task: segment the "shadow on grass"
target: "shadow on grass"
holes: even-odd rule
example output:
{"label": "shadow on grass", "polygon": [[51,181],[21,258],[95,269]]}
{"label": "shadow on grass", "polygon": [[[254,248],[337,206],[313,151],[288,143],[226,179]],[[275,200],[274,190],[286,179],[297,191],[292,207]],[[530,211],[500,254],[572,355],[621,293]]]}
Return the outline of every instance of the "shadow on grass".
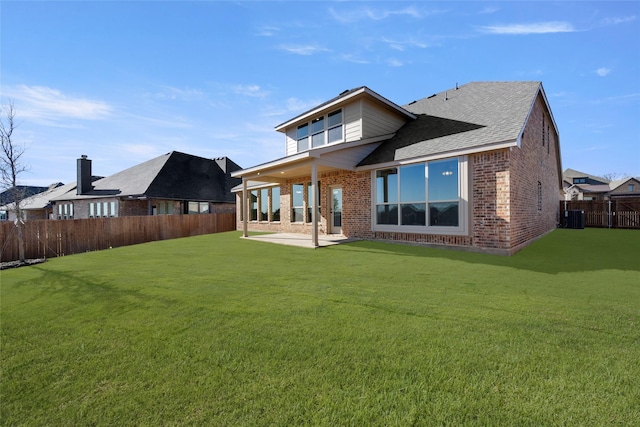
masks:
{"label": "shadow on grass", "polygon": [[[75,304],[81,305],[94,304],[108,304],[105,308],[115,313],[132,310],[158,304],[169,307],[176,302],[174,300],[143,292],[144,286],[129,288],[105,281],[96,281],[71,271],[58,271],[36,266],[30,267],[40,272],[37,285],[41,295],[53,296],[62,294]],[[33,282],[25,281],[20,286],[32,286]]]}
{"label": "shadow on grass", "polygon": [[580,230],[557,229],[512,256],[493,255],[448,249],[432,248],[417,245],[393,244],[383,242],[361,241],[333,247],[339,250],[376,252],[391,255],[446,259],[468,263],[498,266],[549,274],[610,270],[631,271],[640,272],[640,231],[635,230],[586,229]]}

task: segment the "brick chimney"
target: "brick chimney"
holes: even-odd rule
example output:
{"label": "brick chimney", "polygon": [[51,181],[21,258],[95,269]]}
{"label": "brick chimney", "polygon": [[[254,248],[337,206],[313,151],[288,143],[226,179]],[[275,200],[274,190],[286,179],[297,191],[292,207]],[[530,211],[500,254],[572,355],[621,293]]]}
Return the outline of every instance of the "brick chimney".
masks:
{"label": "brick chimney", "polygon": [[77,195],[85,194],[92,190],[92,181],[91,160],[87,158],[87,155],[81,155],[81,158],[77,159]]}

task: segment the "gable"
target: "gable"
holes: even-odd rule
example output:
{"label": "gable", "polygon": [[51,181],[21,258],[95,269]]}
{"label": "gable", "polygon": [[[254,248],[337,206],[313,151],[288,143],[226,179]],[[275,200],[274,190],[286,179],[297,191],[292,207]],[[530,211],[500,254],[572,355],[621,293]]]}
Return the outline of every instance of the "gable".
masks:
{"label": "gable", "polygon": [[361,162],[361,166],[384,162],[397,161],[448,153],[482,151],[519,145],[521,136],[538,94],[541,90],[541,82],[481,82],[471,83],[418,100],[403,107],[415,114],[417,119],[406,123],[397,133]]}

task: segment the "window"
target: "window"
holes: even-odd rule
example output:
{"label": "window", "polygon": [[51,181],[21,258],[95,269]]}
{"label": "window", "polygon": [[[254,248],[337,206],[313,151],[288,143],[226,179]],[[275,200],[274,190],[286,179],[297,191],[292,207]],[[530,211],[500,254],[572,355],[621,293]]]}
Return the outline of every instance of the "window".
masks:
{"label": "window", "polygon": [[538,181],[537,186],[537,209],[538,211],[542,211],[542,185],[540,181]]}
{"label": "window", "polygon": [[629,192],[633,192],[634,190],[634,184],[629,184],[628,186],[628,190]]}
{"label": "window", "polygon": [[418,164],[416,165],[404,166],[400,168],[400,210],[401,214],[400,225],[426,225],[425,174],[425,164]]}
{"label": "window", "polygon": [[[307,183],[307,215],[306,222],[312,222],[312,216],[313,196],[311,183]],[[320,206],[320,182],[316,185],[318,194],[318,202]],[[317,220],[319,223],[320,219],[320,215],[318,215]],[[318,205],[318,214],[321,211]]]}
{"label": "window", "polygon": [[462,159],[454,158],[383,169],[375,172],[375,225],[377,230],[421,232],[430,227],[438,227],[457,228],[458,233],[464,231],[461,209],[460,205],[463,199],[461,192],[461,164],[467,164]]}
{"label": "window", "polygon": [[291,222],[304,222],[304,184],[293,184],[292,189],[292,215]]}
{"label": "window", "polygon": [[398,208],[397,204],[398,200],[398,168],[389,168],[391,169],[380,170],[376,172],[376,210],[377,224],[390,224],[394,225],[398,224]]}
{"label": "window", "polygon": [[586,178],[573,178],[573,184],[585,184],[586,182]]}
{"label": "window", "polygon": [[157,203],[157,214],[160,215],[169,215],[173,214],[173,202],[165,201],[161,201]]}
{"label": "window", "polygon": [[312,148],[318,147],[325,144],[324,125],[324,117],[322,117],[312,121]]}
{"label": "window", "polygon": [[450,159],[428,163],[428,180],[429,210],[430,226],[440,226],[457,227],[459,224],[459,198],[458,159]]}
{"label": "window", "polygon": [[328,114],[328,143],[331,143],[339,141],[343,139],[342,113],[342,110],[338,110]]}
{"label": "window", "polygon": [[[110,202],[93,202],[89,203],[89,218],[112,217],[116,216],[116,201]],[[69,211],[70,215],[73,215],[73,208],[71,205]]]}
{"label": "window", "polygon": [[304,124],[297,127],[297,151],[299,152],[304,151],[309,149],[309,128],[308,124]]}
{"label": "window", "polygon": [[188,214],[200,214],[209,213],[210,211],[208,202],[207,202],[188,201]]}
{"label": "window", "polygon": [[[309,123],[298,126],[297,131],[297,152],[308,150],[309,148],[316,148],[328,144],[344,140],[343,129],[342,108],[330,113],[326,116],[319,117],[314,119]],[[311,139],[311,147],[308,140]]]}
{"label": "window", "polygon": [[258,212],[258,190],[252,190],[250,193],[250,211],[249,220],[252,221],[257,221],[258,215],[257,210]]}
{"label": "window", "polygon": [[264,188],[260,190],[260,221],[268,221],[268,216],[269,212],[268,201],[269,203],[268,194],[269,192],[267,188]]}
{"label": "window", "polygon": [[280,221],[280,187],[272,187],[271,190],[271,216],[272,214],[271,221]]}
{"label": "window", "polygon": [[57,215],[57,219],[61,220],[72,219],[73,219],[74,214],[73,209],[73,204],[71,203],[62,203],[57,205],[58,210]]}

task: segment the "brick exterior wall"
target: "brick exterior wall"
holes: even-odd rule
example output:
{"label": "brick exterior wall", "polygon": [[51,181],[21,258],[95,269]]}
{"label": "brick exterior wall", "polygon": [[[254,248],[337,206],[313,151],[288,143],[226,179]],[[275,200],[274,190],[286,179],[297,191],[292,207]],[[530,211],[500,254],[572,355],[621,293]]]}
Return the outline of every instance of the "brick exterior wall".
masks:
{"label": "brick exterior wall", "polygon": [[[520,148],[514,148],[510,153],[511,182],[510,187],[511,210],[510,233],[510,250],[516,250],[535,239],[556,228],[559,222],[559,202],[562,198],[561,178],[559,168],[558,150],[559,138],[555,131],[543,98],[540,94],[537,98],[524,131]],[[538,194],[538,183],[540,183],[540,198]]]}
{"label": "brick exterior wall", "polygon": [[[388,232],[373,232],[372,227],[372,194],[371,172],[336,171],[319,174],[321,192],[320,199],[321,209],[320,234],[328,234],[328,221],[327,217],[330,187],[340,185],[343,190],[343,234],[348,237],[366,239],[461,247],[503,254],[511,254],[556,227],[559,219],[559,200],[561,192],[557,154],[558,136],[555,132],[543,99],[538,95],[524,131],[520,147],[507,148],[468,156],[468,174],[470,181],[470,195],[469,232],[467,236]],[[306,184],[311,181],[309,176],[287,181],[280,186],[281,196],[281,222],[268,222],[250,221],[247,228],[251,231],[286,232],[312,234],[311,223],[292,223],[290,219],[291,211],[291,190],[294,183],[303,183],[305,207],[308,199]],[[242,231],[241,192],[237,196],[237,228]]]}

